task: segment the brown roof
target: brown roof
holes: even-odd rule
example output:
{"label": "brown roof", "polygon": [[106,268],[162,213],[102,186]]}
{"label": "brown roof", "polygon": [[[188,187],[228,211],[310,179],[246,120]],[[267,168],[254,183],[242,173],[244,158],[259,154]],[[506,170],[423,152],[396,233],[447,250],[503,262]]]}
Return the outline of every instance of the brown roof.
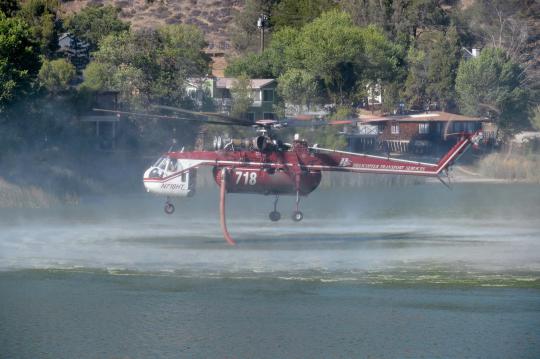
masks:
{"label": "brown roof", "polygon": [[446,112],[440,112],[437,111],[433,112],[415,114],[387,116],[367,115],[360,115],[360,121],[364,123],[373,123],[390,121],[403,122],[446,122],[451,121],[470,122],[487,121],[487,118],[459,115]]}
{"label": "brown roof", "polygon": [[302,114],[292,117],[296,120],[305,121],[310,121],[316,118],[315,117],[314,115],[313,115]]}
{"label": "brown roof", "polygon": [[[230,89],[233,87],[234,83],[236,80],[235,78],[219,77],[218,79],[217,77],[216,87],[219,88],[223,88]],[[267,85],[275,81],[275,79],[251,79],[250,81],[250,85],[251,89],[258,89]]]}

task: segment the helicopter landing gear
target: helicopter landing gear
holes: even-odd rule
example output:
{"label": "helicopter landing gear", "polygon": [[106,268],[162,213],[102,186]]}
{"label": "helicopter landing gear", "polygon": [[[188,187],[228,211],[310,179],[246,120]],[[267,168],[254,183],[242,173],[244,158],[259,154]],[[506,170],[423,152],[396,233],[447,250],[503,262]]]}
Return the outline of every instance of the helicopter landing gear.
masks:
{"label": "helicopter landing gear", "polygon": [[274,222],[278,221],[281,219],[281,215],[280,212],[277,211],[277,205],[279,198],[279,197],[277,194],[274,201],[274,207],[273,211],[269,213],[269,219]]}
{"label": "helicopter landing gear", "polygon": [[293,221],[298,222],[302,220],[303,218],[303,213],[300,211],[294,211],[291,217]]}
{"label": "helicopter landing gear", "polygon": [[276,211],[273,211],[269,213],[269,219],[274,222],[279,221],[281,218],[281,216],[280,212]]}
{"label": "helicopter landing gear", "polygon": [[303,218],[303,214],[299,209],[299,204],[300,200],[299,191],[297,191],[296,198],[296,209],[293,213],[291,217],[293,221],[298,222],[302,220]]}
{"label": "helicopter landing gear", "polygon": [[164,207],[164,212],[169,215],[173,214],[175,210],[175,208],[173,204],[167,198],[167,200]]}

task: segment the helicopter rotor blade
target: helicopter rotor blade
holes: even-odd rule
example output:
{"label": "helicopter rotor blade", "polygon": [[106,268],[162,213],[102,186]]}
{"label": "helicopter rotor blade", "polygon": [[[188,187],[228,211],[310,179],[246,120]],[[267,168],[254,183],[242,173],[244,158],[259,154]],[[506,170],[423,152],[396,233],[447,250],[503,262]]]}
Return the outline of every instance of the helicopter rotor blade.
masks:
{"label": "helicopter rotor blade", "polygon": [[231,123],[244,125],[249,126],[254,125],[254,122],[244,120],[224,114],[220,113],[212,112],[200,112],[192,111],[176,107],[164,105],[152,105],[152,107],[163,109],[175,112],[185,113],[197,116],[202,116],[219,118],[225,120],[230,121]]}
{"label": "helicopter rotor blade", "polygon": [[166,115],[162,115],[145,113],[140,113],[123,111],[93,108],[93,111],[101,112],[114,113],[118,115],[126,115],[130,116],[152,118],[156,119],[179,120],[197,122],[203,124],[213,124],[231,126],[242,126],[249,127],[253,124],[241,123],[236,123],[221,121],[205,119],[199,119],[187,117],[182,117]]}
{"label": "helicopter rotor blade", "polygon": [[318,119],[314,120],[299,120],[294,118],[287,118],[287,123],[289,127],[303,127],[307,128],[322,127],[333,126],[346,125],[353,124],[354,120],[333,120],[331,121]]}

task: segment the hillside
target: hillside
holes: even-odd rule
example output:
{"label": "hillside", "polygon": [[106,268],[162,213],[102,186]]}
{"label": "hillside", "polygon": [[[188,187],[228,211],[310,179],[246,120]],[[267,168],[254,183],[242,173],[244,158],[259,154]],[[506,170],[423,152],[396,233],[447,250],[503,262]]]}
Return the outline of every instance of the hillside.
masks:
{"label": "hillside", "polygon": [[208,44],[208,51],[214,53],[228,53],[231,47],[227,29],[233,18],[233,11],[236,9],[240,10],[243,2],[238,0],[122,0],[76,0],[62,3],[62,10],[66,13],[73,13],[88,5],[93,4],[113,5],[122,9],[120,15],[121,19],[130,22],[134,28],[147,27],[154,27],[164,24],[177,24],[182,23],[196,25],[205,33]]}
{"label": "hillside", "polygon": [[[213,67],[214,73],[219,76],[223,76],[223,71],[227,64],[224,55],[230,55],[234,52],[230,34],[230,29],[234,19],[234,12],[243,10],[246,0],[79,0],[69,1],[63,0],[62,5],[62,11],[67,14],[76,12],[88,5],[113,5],[121,9],[120,18],[131,23],[133,28],[150,27],[155,27],[165,24],[177,24],[181,23],[194,25],[200,28],[205,34],[208,45],[207,52],[213,55],[214,62]],[[522,11],[529,14],[527,21],[527,30],[529,37],[527,51],[531,63],[527,65],[537,71],[538,65],[538,57],[540,37],[539,32],[540,26],[538,18],[533,15],[538,9],[531,0],[523,2]],[[474,5],[477,0],[459,0],[457,1],[442,1],[441,6],[446,12],[452,12],[454,8],[467,9]]]}

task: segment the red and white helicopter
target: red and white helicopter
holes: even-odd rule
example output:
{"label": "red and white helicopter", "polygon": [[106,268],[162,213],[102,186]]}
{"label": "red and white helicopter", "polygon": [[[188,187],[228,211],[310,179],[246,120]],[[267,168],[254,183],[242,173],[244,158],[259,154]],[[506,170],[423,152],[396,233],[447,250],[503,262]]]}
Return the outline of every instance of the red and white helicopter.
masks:
{"label": "red and white helicopter", "polygon": [[[197,169],[203,166],[212,166],[214,180],[220,188],[220,209],[221,225],[227,244],[235,244],[227,229],[225,217],[225,193],[249,193],[275,196],[274,208],[269,214],[270,221],[279,221],[281,216],[277,209],[277,203],[280,195],[296,195],[296,206],[291,218],[298,223],[304,217],[299,208],[300,198],[308,195],[316,189],[321,181],[322,173],[328,171],[422,176],[439,178],[445,184],[440,176],[474,143],[478,143],[482,137],[481,133],[462,135],[460,140],[436,163],[428,163],[334,150],[311,146],[296,134],[292,143],[285,143],[275,137],[272,130],[287,125],[274,120],[246,121],[215,113],[195,112],[164,106],[156,106],[196,116],[184,120],[202,121],[198,116],[206,116],[204,123],[253,127],[257,130],[258,135],[251,139],[236,140],[232,139],[225,141],[218,138],[214,141],[214,149],[210,151],[204,150],[197,151],[171,150],[166,153],[144,172],[143,179],[145,188],[148,192],[166,196],[165,213],[173,214],[175,207],[170,201],[170,197],[187,197],[195,195]],[[102,110],[126,115],[170,119],[178,119],[180,117]],[[211,116],[216,120],[208,120]]]}

